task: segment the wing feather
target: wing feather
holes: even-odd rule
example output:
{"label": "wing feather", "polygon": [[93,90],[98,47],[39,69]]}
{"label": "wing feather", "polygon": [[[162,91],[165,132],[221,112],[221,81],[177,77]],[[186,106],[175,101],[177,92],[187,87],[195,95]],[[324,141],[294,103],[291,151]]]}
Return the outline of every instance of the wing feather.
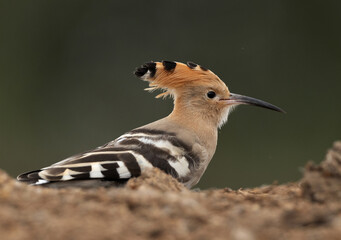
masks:
{"label": "wing feather", "polygon": [[176,178],[184,179],[196,165],[197,158],[191,153],[191,148],[178,140],[174,134],[158,130],[142,129],[136,129],[103,146],[87,152],[70,157],[43,169],[22,174],[17,179],[21,181],[36,185],[51,183],[63,182],[71,180],[94,180],[94,179],[115,181],[126,180],[130,178],[139,176],[145,169],[156,167],[171,175]]}

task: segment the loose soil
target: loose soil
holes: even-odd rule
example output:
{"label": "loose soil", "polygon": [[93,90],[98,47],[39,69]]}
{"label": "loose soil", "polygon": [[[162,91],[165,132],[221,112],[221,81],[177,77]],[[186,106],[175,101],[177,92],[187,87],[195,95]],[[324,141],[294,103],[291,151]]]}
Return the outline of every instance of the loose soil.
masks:
{"label": "loose soil", "polygon": [[341,239],[341,142],[336,142],[328,152],[325,160],[319,165],[308,163],[299,182],[282,185],[271,185],[250,189],[232,190],[228,188],[223,189],[199,191],[190,191],[171,177],[157,170],[153,170],[138,178],[131,179],[125,188],[76,189],[51,189],[29,186],[18,182],[0,170],[0,240],[18,239],[22,240],[41,239],[85,240],[96,239],[166,239],[230,239],[243,240],[268,239]]}

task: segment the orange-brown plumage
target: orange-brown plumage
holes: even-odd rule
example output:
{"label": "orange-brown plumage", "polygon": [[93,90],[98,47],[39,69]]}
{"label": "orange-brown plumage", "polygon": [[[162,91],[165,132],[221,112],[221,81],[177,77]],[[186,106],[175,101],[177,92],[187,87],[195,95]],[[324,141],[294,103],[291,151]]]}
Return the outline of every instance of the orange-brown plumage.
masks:
{"label": "orange-brown plumage", "polygon": [[[157,98],[166,96],[174,94],[174,91],[182,89],[185,87],[196,86],[208,86],[214,84],[214,83],[221,86],[226,88],[226,85],[220,79],[220,78],[211,71],[199,65],[189,62],[187,64],[176,62],[163,61],[161,62],[154,62],[148,63],[140,67],[137,71],[143,69],[148,69],[145,75],[139,76],[144,80],[149,82],[149,87],[145,90],[152,91],[159,89],[166,91],[156,96]],[[155,67],[155,74],[148,74],[147,72],[151,67]],[[167,69],[167,63],[172,63],[171,69]]]}

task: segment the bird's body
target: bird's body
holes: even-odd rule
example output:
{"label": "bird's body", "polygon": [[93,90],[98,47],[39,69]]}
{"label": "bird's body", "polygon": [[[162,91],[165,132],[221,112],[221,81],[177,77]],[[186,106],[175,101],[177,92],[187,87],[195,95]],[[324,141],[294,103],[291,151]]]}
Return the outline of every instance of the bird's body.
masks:
{"label": "bird's body", "polygon": [[161,89],[166,91],[158,96],[171,95],[174,99],[174,110],[169,116],[128,132],[116,139],[98,148],[66,159],[43,169],[22,174],[18,176],[18,180],[32,184],[53,187],[63,187],[70,186],[87,187],[120,185],[132,177],[138,177],[143,172],[151,168],[156,167],[173,176],[189,188],[195,185],[201,178],[213,156],[217,145],[218,128],[224,124],[232,107],[238,104],[250,104],[257,105],[278,111],[282,110],[268,103],[255,99],[230,93],[224,82],[219,79],[214,73],[194,63],[185,64],[166,61],[161,62],[150,62],[137,69],[135,74],[142,79],[150,82],[150,90]]}

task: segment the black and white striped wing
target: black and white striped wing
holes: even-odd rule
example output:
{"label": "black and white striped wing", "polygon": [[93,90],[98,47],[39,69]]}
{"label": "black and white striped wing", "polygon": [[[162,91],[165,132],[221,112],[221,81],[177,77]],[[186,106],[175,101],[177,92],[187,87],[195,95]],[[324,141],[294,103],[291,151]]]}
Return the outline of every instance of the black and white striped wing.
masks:
{"label": "black and white striped wing", "polygon": [[108,151],[95,151],[72,157],[63,161],[37,171],[22,174],[17,178],[21,181],[29,182],[36,185],[40,184],[44,184],[52,182],[75,180],[104,179],[111,180],[128,179],[132,177],[136,177],[140,175],[142,170],[146,167],[151,167],[151,165],[146,162],[138,160],[132,152],[126,151],[119,151],[111,149],[102,149]]}
{"label": "black and white striped wing", "polygon": [[185,181],[193,168],[197,159],[189,150],[189,147],[178,141],[174,135],[165,132],[141,129],[134,130],[107,144],[92,151],[71,157],[48,167],[35,171],[22,174],[18,177],[18,180],[36,185],[68,181],[73,180],[83,180],[98,179],[114,181],[127,179],[141,175],[142,172],[149,168],[156,167],[173,176],[181,181]]}

